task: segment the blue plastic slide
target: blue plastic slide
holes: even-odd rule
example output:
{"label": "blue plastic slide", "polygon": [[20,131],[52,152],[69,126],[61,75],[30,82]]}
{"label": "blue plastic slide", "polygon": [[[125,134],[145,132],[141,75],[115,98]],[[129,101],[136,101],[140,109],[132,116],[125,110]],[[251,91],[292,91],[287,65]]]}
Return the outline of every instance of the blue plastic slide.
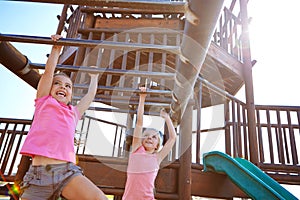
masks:
{"label": "blue plastic slide", "polygon": [[253,164],[245,159],[239,158],[233,158],[228,155],[218,151],[213,151],[208,153],[204,154],[203,160],[204,166],[204,171],[214,171],[220,173],[225,173],[232,181],[235,184],[242,190],[250,197],[254,199],[266,199],[270,200],[274,199],[291,200],[297,200],[297,198],[288,191],[277,182]]}

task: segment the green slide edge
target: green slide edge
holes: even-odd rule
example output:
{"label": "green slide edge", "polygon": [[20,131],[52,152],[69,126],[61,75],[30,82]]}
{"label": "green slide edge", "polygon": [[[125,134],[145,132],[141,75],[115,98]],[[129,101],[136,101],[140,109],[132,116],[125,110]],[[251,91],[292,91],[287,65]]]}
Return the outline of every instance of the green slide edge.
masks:
{"label": "green slide edge", "polygon": [[253,164],[245,159],[239,158],[233,158],[226,154],[222,152],[216,151],[205,153],[203,157],[204,171],[211,171],[221,173],[225,173],[232,181],[236,185],[248,195],[254,199],[280,199],[297,200],[297,198],[289,192],[273,179]]}

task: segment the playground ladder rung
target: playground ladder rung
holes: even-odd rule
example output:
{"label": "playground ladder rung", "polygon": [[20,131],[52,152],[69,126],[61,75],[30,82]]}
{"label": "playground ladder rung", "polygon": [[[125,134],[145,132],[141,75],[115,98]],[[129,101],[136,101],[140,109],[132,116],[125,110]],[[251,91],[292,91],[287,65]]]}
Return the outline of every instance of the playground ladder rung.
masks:
{"label": "playground ladder rung", "polygon": [[[127,96],[123,95],[118,95],[114,94],[110,95],[102,94],[98,94],[94,97],[97,101],[106,102],[110,102],[112,99],[115,100],[127,101],[128,103],[129,99],[131,102],[137,102],[139,101],[139,97],[138,95],[130,96],[127,93]],[[154,97],[149,95],[146,98],[146,102],[150,102],[161,103],[171,104],[172,100],[172,98],[170,97],[163,97],[162,99],[161,95],[155,95],[158,97]],[[75,93],[73,96],[73,99],[77,99],[80,100],[84,94],[79,93]]]}
{"label": "playground ladder rung", "polygon": [[[77,71],[84,72],[92,72],[115,75],[120,75],[120,76],[124,75],[129,76],[151,77],[159,79],[174,79],[175,75],[174,73],[154,72],[145,71],[131,70],[124,70],[111,68],[98,68],[82,66],[61,65],[60,65],[60,64],[55,68],[58,70],[65,70],[73,72],[79,72]],[[36,69],[45,69],[45,64],[30,63],[30,67]]]}
{"label": "playground ladder rung", "polygon": [[144,34],[142,33],[151,34],[159,34],[164,35],[162,34],[167,34],[168,36],[173,35],[183,34],[183,30],[173,30],[169,29],[145,28],[143,29],[139,28],[135,29],[117,28],[79,28],[77,33],[81,33],[86,34],[91,32],[94,33],[104,33],[102,32],[110,33],[119,33],[121,32],[133,34]]}
{"label": "playground ladder rung", "polygon": [[[108,91],[121,92],[136,93],[141,93],[141,91],[137,89],[131,88],[114,87],[110,86],[98,86],[98,90]],[[172,91],[166,90],[159,90],[149,89],[145,92],[148,94],[164,95],[169,96],[171,96],[172,95]],[[77,89],[88,89],[89,86],[86,84],[74,84],[74,86],[73,87]]]}
{"label": "playground ladder rung", "polygon": [[144,44],[132,43],[119,42],[102,40],[88,40],[84,39],[66,38],[62,38],[55,42],[49,37],[34,36],[24,35],[4,34],[0,34],[0,41],[6,41],[26,43],[34,43],[54,45],[55,44],[63,46],[69,46],[86,47],[95,48],[110,49],[130,51],[141,51],[148,52],[165,53],[180,54],[180,47],[176,46],[164,45]]}
{"label": "playground ladder rung", "polygon": [[[99,111],[108,112],[126,113],[128,113],[135,114],[136,112],[136,110],[126,109],[115,109],[111,108],[95,107],[89,107],[89,110]],[[145,110],[144,115],[159,116],[160,114],[160,112],[152,112],[146,111]]]}

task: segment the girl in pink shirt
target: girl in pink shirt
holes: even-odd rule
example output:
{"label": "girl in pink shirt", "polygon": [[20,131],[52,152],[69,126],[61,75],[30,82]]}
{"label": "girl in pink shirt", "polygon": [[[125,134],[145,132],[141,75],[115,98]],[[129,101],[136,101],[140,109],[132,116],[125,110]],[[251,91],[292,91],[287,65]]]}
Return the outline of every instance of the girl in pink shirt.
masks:
{"label": "girl in pink shirt", "polygon": [[161,138],[161,134],[158,130],[150,128],[146,129],[143,133],[143,122],[144,106],[146,95],[146,87],[140,87],[141,92],[139,102],[137,113],[137,120],[135,128],[133,134],[132,149],[129,158],[127,172],[127,179],[124,193],[122,199],[125,200],[154,200],[154,182],[158,172],[160,163],[168,154],[171,150],[176,140],[176,133],[174,127],[170,118],[168,114],[162,109],[160,115],[165,121],[168,128],[169,138],[166,142],[164,146],[160,149]]}
{"label": "girl in pink shirt", "polygon": [[[78,121],[93,100],[97,91],[98,81],[98,74],[90,74],[90,85],[87,93],[76,106],[70,105],[73,84],[71,80],[67,75],[62,73],[54,74],[62,46],[54,45],[52,49],[46,64],[44,73],[41,77],[37,89],[37,93],[35,103],[35,111],[32,125],[21,150],[21,154],[31,156],[32,158],[32,164],[23,179],[21,185],[23,192],[21,196],[22,200],[31,199],[37,200],[52,199],[57,199],[61,196],[67,199],[87,199],[85,200],[97,199],[102,200],[107,199],[103,192],[86,177],[83,174],[81,169],[75,164],[74,139],[75,129]],[[51,35],[52,40],[56,41],[60,39],[61,35]]]}

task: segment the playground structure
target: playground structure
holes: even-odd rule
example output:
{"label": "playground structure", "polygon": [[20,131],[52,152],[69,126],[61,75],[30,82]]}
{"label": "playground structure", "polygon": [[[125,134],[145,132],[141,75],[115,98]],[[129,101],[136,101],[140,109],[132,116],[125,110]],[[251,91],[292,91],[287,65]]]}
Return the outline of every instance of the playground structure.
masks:
{"label": "playground structure", "polygon": [[[145,110],[145,115],[158,116],[160,107],[164,107],[169,112],[176,127],[178,136],[177,143],[169,157],[163,163],[156,181],[156,199],[189,199],[194,196],[229,199],[235,197],[248,198],[297,199],[281,187],[279,183],[300,185],[299,137],[300,121],[300,107],[255,105],[254,101],[251,69],[255,63],[251,58],[248,34],[247,0],[234,1],[208,0],[172,1],[141,1],[61,0],[38,0],[33,2],[64,4],[58,23],[57,32],[66,36],[56,43],[64,45],[57,70],[67,72],[74,82],[74,92],[73,101],[78,101],[88,86],[86,72],[93,71],[101,74],[94,103],[79,124],[76,134],[76,148],[80,166],[84,169],[86,175],[107,194],[114,195],[114,199],[120,199],[124,190],[128,152],[130,148],[130,132],[134,125],[135,114],[138,101],[138,86],[144,84],[149,87]],[[31,120],[0,118],[0,131],[1,177],[2,181],[19,183],[31,160],[18,154],[20,147],[29,129]],[[34,43],[44,45],[55,43],[48,37],[0,34],[0,63],[36,89],[44,64],[31,63],[30,59],[20,53],[10,42]],[[97,126],[109,128],[113,143],[111,147],[92,153],[88,151]],[[208,128],[202,123],[206,117],[205,110],[209,108],[218,112],[221,107],[222,125]],[[225,154],[212,152],[206,155],[203,146],[222,138]],[[236,180],[229,170],[233,165],[241,175],[249,175],[250,168],[257,172],[242,181]],[[104,113],[114,113],[122,118],[125,123],[112,122],[100,117]],[[246,104],[234,97],[243,85],[246,89]],[[259,184],[262,186],[249,192],[248,188]],[[232,161],[231,158],[243,158],[250,161],[253,165],[240,159]],[[90,68],[89,65],[97,65],[98,69]],[[166,129],[163,136],[168,137]],[[2,191],[6,191],[8,187],[4,186]],[[103,139],[100,135],[97,140]]]}

